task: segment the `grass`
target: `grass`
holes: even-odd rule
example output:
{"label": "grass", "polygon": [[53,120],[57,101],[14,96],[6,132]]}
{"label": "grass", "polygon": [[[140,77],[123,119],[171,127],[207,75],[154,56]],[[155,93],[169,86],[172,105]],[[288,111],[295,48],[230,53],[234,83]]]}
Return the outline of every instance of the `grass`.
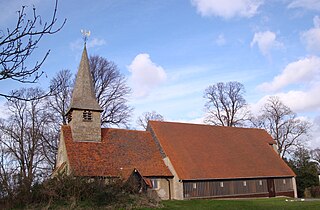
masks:
{"label": "grass", "polygon": [[[241,210],[320,210],[320,200],[314,201],[286,201],[286,198],[268,198],[270,199],[265,199],[227,200],[195,200],[173,201],[164,201],[161,203],[165,206],[159,209],[166,210],[173,210],[177,209],[192,210],[196,209],[197,210]],[[148,208],[143,209],[147,210]]]}

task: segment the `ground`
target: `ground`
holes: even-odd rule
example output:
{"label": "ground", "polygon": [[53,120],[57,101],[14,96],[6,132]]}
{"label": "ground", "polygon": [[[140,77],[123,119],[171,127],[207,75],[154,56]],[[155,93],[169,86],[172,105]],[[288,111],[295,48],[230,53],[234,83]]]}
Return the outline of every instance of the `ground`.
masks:
{"label": "ground", "polygon": [[299,199],[295,200],[288,198],[267,198],[265,199],[256,199],[224,200],[198,200],[176,201],[165,201],[162,203],[164,207],[159,209],[166,210],[182,209],[186,210],[190,209],[191,210],[195,209],[199,210],[203,209],[226,210],[241,210],[239,209],[251,210],[302,210],[300,209],[307,210],[316,210],[320,209],[320,199],[314,200],[305,200],[303,201]]}

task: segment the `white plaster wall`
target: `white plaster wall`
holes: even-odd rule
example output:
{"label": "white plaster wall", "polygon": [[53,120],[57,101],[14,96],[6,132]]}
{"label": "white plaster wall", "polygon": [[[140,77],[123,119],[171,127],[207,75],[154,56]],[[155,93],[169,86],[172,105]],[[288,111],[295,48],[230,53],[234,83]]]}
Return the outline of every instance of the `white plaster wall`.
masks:
{"label": "white plaster wall", "polygon": [[298,197],[297,192],[297,188],[296,181],[295,177],[292,177],[292,182],[294,193],[294,198],[297,198]]}

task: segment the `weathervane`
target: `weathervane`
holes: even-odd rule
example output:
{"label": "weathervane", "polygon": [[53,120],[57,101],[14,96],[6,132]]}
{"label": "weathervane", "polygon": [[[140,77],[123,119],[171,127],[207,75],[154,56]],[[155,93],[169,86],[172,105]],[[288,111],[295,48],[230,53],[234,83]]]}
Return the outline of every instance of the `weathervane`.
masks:
{"label": "weathervane", "polygon": [[81,29],[81,32],[83,36],[84,43],[86,44],[87,40],[91,33],[89,30],[87,30]]}

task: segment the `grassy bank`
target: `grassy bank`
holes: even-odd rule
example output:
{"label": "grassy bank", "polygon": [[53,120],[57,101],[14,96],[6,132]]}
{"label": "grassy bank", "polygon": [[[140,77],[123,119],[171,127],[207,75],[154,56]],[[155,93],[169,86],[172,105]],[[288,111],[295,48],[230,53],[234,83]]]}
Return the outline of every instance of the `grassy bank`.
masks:
{"label": "grassy bank", "polygon": [[320,200],[314,201],[290,201],[286,201],[286,198],[272,198],[270,199],[263,199],[241,200],[197,200],[175,201],[163,201],[164,207],[159,209],[168,210],[180,209],[189,210],[193,210],[195,209],[200,210],[204,209],[225,210],[320,210]]}

